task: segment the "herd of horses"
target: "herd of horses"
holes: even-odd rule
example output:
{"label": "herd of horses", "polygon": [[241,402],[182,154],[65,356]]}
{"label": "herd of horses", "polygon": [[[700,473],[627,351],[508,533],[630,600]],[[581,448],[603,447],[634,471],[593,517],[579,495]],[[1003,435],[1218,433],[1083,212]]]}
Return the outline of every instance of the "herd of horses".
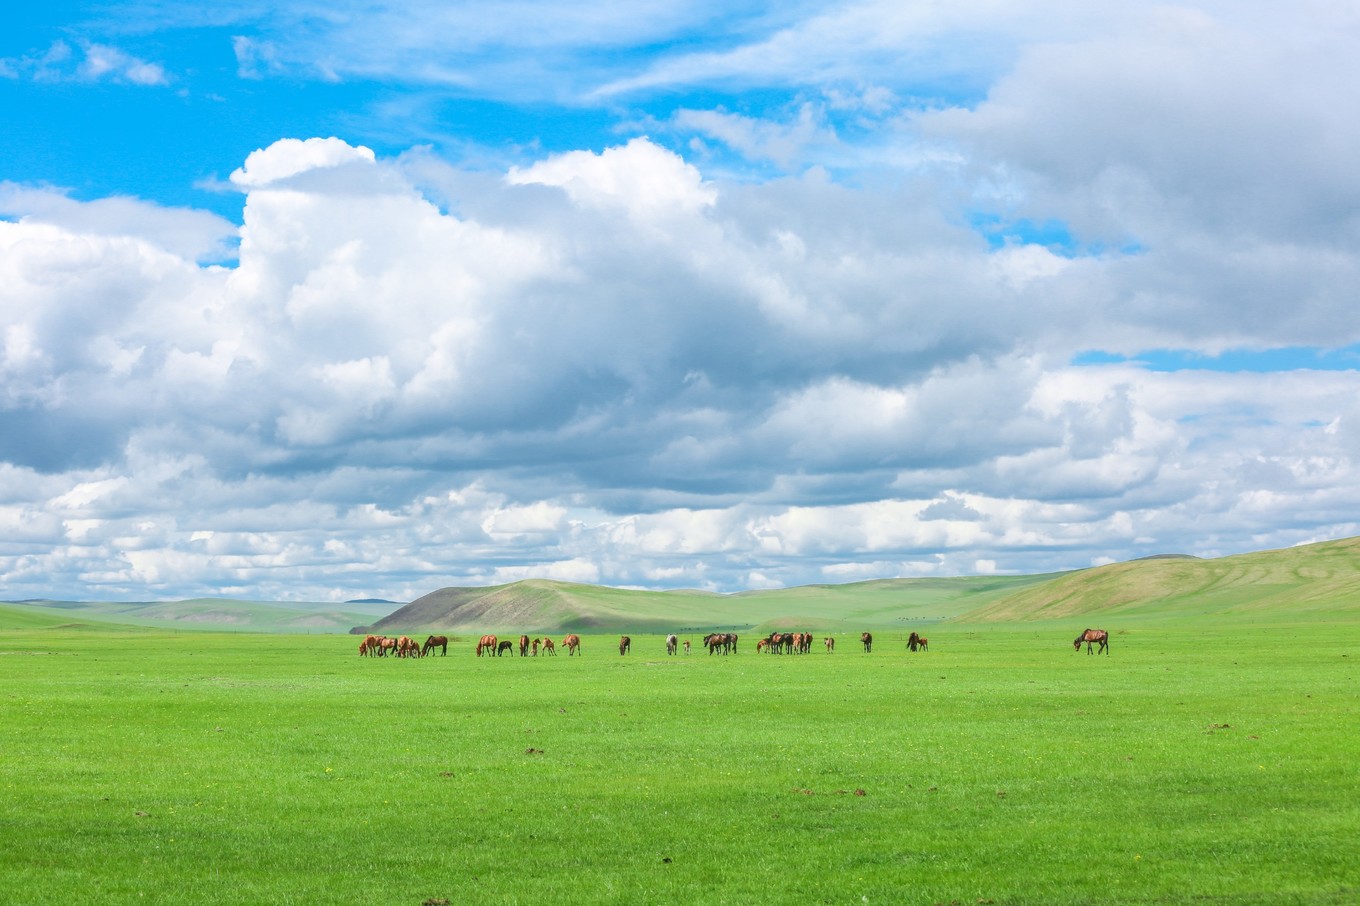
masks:
{"label": "herd of horses", "polygon": [[[449,639],[443,635],[430,635],[422,646],[408,636],[391,637],[369,634],[359,645],[359,656],[380,657],[417,658],[427,656],[437,648],[446,657]],[[544,655],[555,656],[557,646],[550,637],[532,638],[521,633],[517,641],[488,634],[480,637],[475,649],[476,657],[514,655],[517,648],[519,657]],[[810,652],[815,641],[812,632],[776,632],[757,639],[756,653],[781,654],[805,654]],[[1088,653],[1109,653],[1109,635],[1106,630],[1087,628],[1074,641],[1074,650],[1079,651],[1084,643]],[[711,633],[703,637],[703,645],[711,654],[731,654],[737,651],[738,635],[734,633]],[[669,634],[665,642],[667,656],[675,656],[682,646],[686,656],[691,652],[690,640],[679,640],[675,634]],[[575,633],[564,636],[561,645],[570,657],[581,653],[581,638]],[[912,630],[907,641],[908,651],[929,651],[928,639]],[[865,654],[872,651],[873,638],[870,632],[862,632],[860,639]],[[622,635],[619,644],[620,656],[631,653],[631,636]],[[829,636],[822,639],[827,654],[835,653],[835,638]]]}
{"label": "herd of horses", "polygon": [[389,655],[401,658],[417,658],[426,656],[438,647],[441,651],[441,655],[447,656],[448,638],[442,635],[429,635],[424,645],[420,645],[408,636],[391,637],[369,634],[359,645],[359,656],[384,657]]}

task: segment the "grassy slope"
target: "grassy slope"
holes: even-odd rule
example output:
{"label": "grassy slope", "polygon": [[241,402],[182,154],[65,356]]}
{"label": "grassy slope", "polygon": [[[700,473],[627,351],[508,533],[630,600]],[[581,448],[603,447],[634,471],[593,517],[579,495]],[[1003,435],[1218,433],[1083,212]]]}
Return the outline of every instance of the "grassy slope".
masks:
{"label": "grassy slope", "polygon": [[680,631],[706,629],[762,630],[779,627],[827,630],[904,625],[909,622],[934,622],[956,616],[1018,588],[1049,580],[1051,575],[941,579],[893,579],[838,585],[819,585],[723,596],[695,591],[654,592],[536,580],[486,588],[447,588],[431,593],[379,621],[373,628],[386,632],[437,629],[452,631]]}
{"label": "grassy slope", "polygon": [[965,615],[967,622],[1003,622],[1108,617],[1127,622],[1218,615],[1264,618],[1319,619],[1360,613],[1360,537],[1209,560],[1159,559],[1132,561],[1066,574],[1044,583],[1021,589]]}
{"label": "grassy slope", "polygon": [[383,632],[652,632],[726,630],[761,632],[776,628],[830,632],[869,629],[920,628],[938,622],[1010,623],[1035,620],[1092,621],[1115,618],[1123,624],[1228,614],[1261,619],[1315,619],[1360,613],[1360,539],[1355,538],[1210,560],[1180,558],[1139,560],[1069,573],[1031,576],[895,579],[722,595],[694,591],[654,592],[537,580],[483,588],[443,588],[396,610],[389,604],[289,604],[211,599],[150,603],[74,602],[26,602],[4,606],[0,619],[18,629],[19,614],[46,615],[58,624],[89,620],[152,627],[260,632],[337,633],[368,624]]}

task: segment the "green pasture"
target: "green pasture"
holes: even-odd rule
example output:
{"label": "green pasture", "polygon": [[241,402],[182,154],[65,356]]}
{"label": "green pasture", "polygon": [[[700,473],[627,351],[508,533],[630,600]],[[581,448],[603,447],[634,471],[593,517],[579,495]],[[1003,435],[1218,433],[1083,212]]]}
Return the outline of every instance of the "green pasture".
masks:
{"label": "green pasture", "polygon": [[703,654],[666,658],[661,636],[634,636],[633,654],[619,657],[616,635],[584,637],[582,658],[474,658],[471,639],[456,638],[447,658],[360,660],[354,637],[193,633],[69,626],[0,607],[0,901],[19,903],[577,903],[1340,904],[1360,901],[1360,621],[1241,624],[1229,620],[1113,625],[1110,656],[1074,653],[1070,641],[1085,621],[931,626],[931,652],[908,654],[904,631],[877,631],[874,652],[862,653],[855,633],[840,634],[835,654],[758,656],[748,635],[734,657]]}

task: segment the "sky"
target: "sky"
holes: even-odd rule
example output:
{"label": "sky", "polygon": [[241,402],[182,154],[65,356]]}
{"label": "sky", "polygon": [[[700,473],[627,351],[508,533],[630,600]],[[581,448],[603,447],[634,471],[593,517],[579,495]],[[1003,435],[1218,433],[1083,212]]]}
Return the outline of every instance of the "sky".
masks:
{"label": "sky", "polygon": [[441,587],[545,578],[627,587],[735,591],[883,578],[1042,573],[1169,553],[1214,557],[1360,534],[1360,6],[1353,2],[821,2],[501,2],[58,0],[0,11],[0,589],[0,598],[145,600],[216,596],[279,600],[411,599]]}

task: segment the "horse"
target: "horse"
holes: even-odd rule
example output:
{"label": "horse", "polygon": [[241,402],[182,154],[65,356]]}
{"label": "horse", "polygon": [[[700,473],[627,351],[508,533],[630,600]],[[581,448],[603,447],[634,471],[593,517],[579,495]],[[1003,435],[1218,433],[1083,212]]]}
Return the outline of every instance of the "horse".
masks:
{"label": "horse", "polygon": [[555,645],[551,638],[545,636],[542,640],[542,645],[546,656],[555,656]]}
{"label": "horse", "polygon": [[861,634],[861,640],[863,647],[865,653],[870,653],[872,646],[872,634],[866,631]]}
{"label": "horse", "polygon": [[1097,644],[1098,650],[1094,653],[1109,653],[1108,633],[1102,629],[1091,629],[1087,628],[1074,641],[1074,651],[1079,651],[1083,642],[1086,643],[1088,655],[1092,653],[1092,643]]}
{"label": "horse", "polygon": [[569,657],[580,653],[580,639],[578,635],[574,634],[568,634],[564,639],[562,644],[567,649]]}
{"label": "horse", "polygon": [[925,637],[918,637],[918,644],[920,651],[928,651],[928,639]]}
{"label": "horse", "polygon": [[529,637],[523,634],[519,637],[518,644],[519,656],[523,657],[527,655],[530,643]]}
{"label": "horse", "polygon": [[626,655],[631,650],[631,638],[625,635],[620,637],[619,650],[621,656]]}
{"label": "horse", "polygon": [[365,640],[360,642],[358,648],[360,657],[368,656],[368,644],[367,640]]}
{"label": "horse", "polygon": [[835,643],[834,637],[825,637],[824,642],[825,648],[828,654],[834,653]]}
{"label": "horse", "polygon": [[542,641],[538,638],[534,638],[531,643],[532,656],[536,658]]}
{"label": "horse", "polygon": [[385,637],[380,637],[378,641],[378,652],[380,657],[384,656],[389,653],[397,654],[397,640]]}
{"label": "horse", "polygon": [[909,636],[907,643],[908,648],[912,652],[916,652],[920,644],[920,636],[916,631],[912,631]]}
{"label": "horse", "polygon": [[476,650],[477,657],[482,657],[482,652],[486,650],[488,657],[496,651],[497,643],[497,636],[488,634],[482,636],[479,641]]}
{"label": "horse", "polygon": [[422,649],[422,656],[432,651],[435,647],[439,647],[443,656],[447,656],[447,647],[448,641],[446,636],[440,635],[429,635]]}
{"label": "horse", "polygon": [[677,636],[674,634],[669,634],[666,639],[666,651],[668,656],[672,656],[676,654],[677,644]]}
{"label": "horse", "polygon": [[768,644],[769,640],[763,638],[757,640],[756,646],[756,650],[758,654],[763,652],[766,648]]}
{"label": "horse", "polygon": [[691,644],[690,640],[686,639],[683,643],[683,649],[685,654],[688,655],[691,649]]}
{"label": "horse", "polygon": [[721,649],[723,654],[735,652],[738,641],[738,635],[731,633],[713,633],[704,637],[704,645],[709,648],[711,655]]}
{"label": "horse", "polygon": [[513,657],[514,649],[514,643],[507,639],[499,642],[496,649],[496,656],[500,657],[507,653],[511,654]]}

